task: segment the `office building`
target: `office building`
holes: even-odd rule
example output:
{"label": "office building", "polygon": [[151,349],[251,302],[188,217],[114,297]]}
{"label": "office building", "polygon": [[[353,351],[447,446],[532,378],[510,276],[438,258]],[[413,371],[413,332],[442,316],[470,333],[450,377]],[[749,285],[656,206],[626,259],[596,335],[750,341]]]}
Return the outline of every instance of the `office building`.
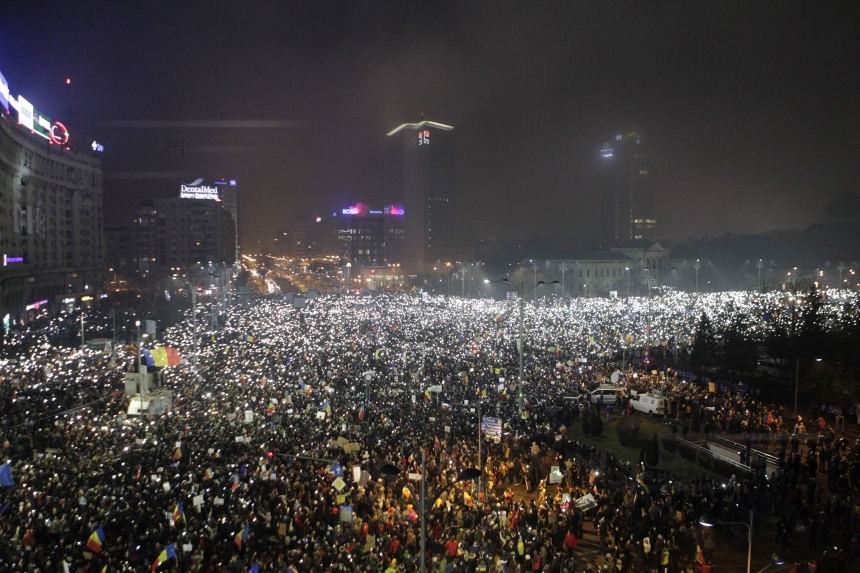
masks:
{"label": "office building", "polygon": [[430,121],[424,121],[419,123],[403,124],[387,134],[385,186],[386,198],[393,202],[402,202],[404,208],[402,265],[409,275],[423,274],[436,263],[465,260],[462,236],[456,224],[456,196],[455,151],[453,127]]}
{"label": "office building", "polygon": [[213,183],[218,187],[223,210],[228,212],[232,220],[232,223],[235,230],[234,237],[234,249],[233,260],[239,260],[240,252],[239,241],[240,243],[239,220],[239,197],[237,180],[233,179],[228,180],[222,179]]}
{"label": "office building", "polygon": [[13,97],[5,78],[0,74],[0,219],[0,247],[2,251],[2,265],[0,269],[0,314],[8,321],[30,318],[39,311],[65,309],[64,299],[70,301],[91,300],[100,291],[104,265],[104,248],[102,230],[102,170],[98,152],[87,145],[77,145],[76,136],[61,123],[51,120],[20,95]]}
{"label": "office building", "polygon": [[333,212],[327,217],[301,217],[294,222],[288,235],[292,258],[305,260],[336,259],[345,262],[378,265],[399,263],[402,250],[404,210],[400,205],[389,205],[379,209],[373,209],[362,203],[358,203]]}
{"label": "office building", "polygon": [[614,141],[606,143],[600,151],[599,181],[598,186],[601,202],[601,239],[613,244],[620,244],[639,239],[654,241],[656,236],[655,189],[649,160],[646,149],[638,133],[634,132],[627,135],[617,135]]}
{"label": "office building", "polygon": [[161,276],[183,271],[193,266],[211,263],[231,265],[235,262],[236,242],[233,216],[223,205],[218,188],[201,185],[199,180],[190,185],[182,184],[178,197],[158,199],[143,202],[138,208],[131,226],[131,235],[129,243],[131,254],[127,258],[131,263],[132,268],[140,277]]}

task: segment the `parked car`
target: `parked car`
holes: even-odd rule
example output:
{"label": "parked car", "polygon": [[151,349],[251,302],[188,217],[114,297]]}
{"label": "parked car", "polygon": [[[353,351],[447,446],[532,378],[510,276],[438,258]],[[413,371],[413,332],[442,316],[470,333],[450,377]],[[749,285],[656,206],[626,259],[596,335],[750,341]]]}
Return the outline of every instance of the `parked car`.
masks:
{"label": "parked car", "polygon": [[630,404],[634,410],[652,415],[656,414],[661,416],[666,410],[667,402],[664,396],[657,392],[648,392],[650,393],[638,394],[630,398]]}
{"label": "parked car", "polygon": [[591,391],[590,396],[590,400],[592,404],[597,404],[601,403],[601,397],[603,404],[615,404],[616,396],[623,393],[623,389],[614,385],[600,385],[599,387]]}

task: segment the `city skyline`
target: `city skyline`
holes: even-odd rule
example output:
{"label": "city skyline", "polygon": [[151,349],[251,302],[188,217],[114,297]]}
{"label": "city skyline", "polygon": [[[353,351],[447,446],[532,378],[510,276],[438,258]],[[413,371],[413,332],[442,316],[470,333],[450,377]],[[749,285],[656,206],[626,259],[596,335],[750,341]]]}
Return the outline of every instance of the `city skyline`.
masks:
{"label": "city skyline", "polygon": [[[458,212],[474,237],[521,238],[549,234],[597,237],[600,225],[596,148],[618,133],[646,133],[657,178],[658,239],[805,227],[824,219],[823,206],[838,194],[859,188],[858,143],[852,132],[860,105],[860,74],[853,65],[860,48],[852,23],[857,21],[858,7],[768,5],[702,8],[679,4],[653,8],[550,4],[537,8],[480,4],[380,4],[334,8],[259,4],[237,15],[229,3],[214,3],[207,10],[165,4],[163,10],[108,4],[44,6],[38,24],[14,17],[33,10],[33,4],[12,3],[0,31],[0,71],[41,110],[89,133],[104,146],[105,220],[113,223],[130,198],[158,198],[183,177],[236,178],[243,182],[242,237],[251,243],[271,237],[303,208],[319,212],[357,200],[384,205],[384,135],[401,124],[431,120],[457,127]],[[165,167],[169,147],[184,142],[182,164]]]}

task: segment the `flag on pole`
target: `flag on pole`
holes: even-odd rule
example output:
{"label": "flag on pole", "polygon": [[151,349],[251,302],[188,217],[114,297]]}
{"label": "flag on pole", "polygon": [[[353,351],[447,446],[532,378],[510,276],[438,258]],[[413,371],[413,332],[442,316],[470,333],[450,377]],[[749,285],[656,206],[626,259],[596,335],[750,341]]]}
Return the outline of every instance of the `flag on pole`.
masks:
{"label": "flag on pole", "polygon": [[166,348],[162,347],[153,348],[150,353],[154,362],[155,366],[160,367],[164,367],[168,366],[168,358]]}
{"label": "flag on pole", "polygon": [[430,390],[425,390],[424,394],[424,398],[426,401],[430,401],[431,399],[431,395],[429,391]]}
{"label": "flag on pole", "polygon": [[172,367],[176,367],[180,366],[181,362],[181,356],[177,348],[169,347],[164,347],[167,355],[168,366]]}
{"label": "flag on pole", "polygon": [[249,526],[250,525],[246,525],[244,529],[236,534],[234,538],[234,542],[240,550],[241,549],[243,542],[248,540],[250,531]]}
{"label": "flag on pole", "polygon": [[174,507],[173,512],[173,516],[174,522],[177,522],[180,517],[184,517],[184,510],[183,506],[181,502],[177,502],[177,503]]}
{"label": "flag on pole", "polygon": [[173,461],[178,460],[182,458],[183,456],[182,449],[181,447],[176,449],[172,457]]}
{"label": "flag on pole", "polygon": [[212,467],[208,468],[204,471],[204,479],[206,480],[210,480],[212,479],[214,475],[212,469],[210,468]]}
{"label": "flag on pole", "polygon": [[246,337],[246,341],[249,342],[257,342],[257,337],[251,335],[247,335]]}
{"label": "flag on pole", "polygon": [[14,486],[15,484],[12,474],[10,462],[5,464],[0,465],[0,485],[5,486]]}
{"label": "flag on pole", "polygon": [[157,558],[153,563],[152,567],[152,571],[155,571],[159,566],[161,564],[172,558],[176,558],[175,547],[172,542],[171,544],[167,545]]}
{"label": "flag on pole", "polygon": [[361,405],[358,414],[358,420],[363,422],[365,415],[364,405]]}
{"label": "flag on pole", "polygon": [[102,547],[105,540],[103,529],[100,525],[91,535],[88,540],[86,544],[87,548],[91,550],[94,553],[99,553],[102,551]]}

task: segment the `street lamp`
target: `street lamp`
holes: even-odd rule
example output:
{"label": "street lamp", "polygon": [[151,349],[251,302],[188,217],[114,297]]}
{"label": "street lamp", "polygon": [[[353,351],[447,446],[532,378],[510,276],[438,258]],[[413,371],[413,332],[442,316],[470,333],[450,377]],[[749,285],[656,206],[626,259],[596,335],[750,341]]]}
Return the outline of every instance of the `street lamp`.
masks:
{"label": "street lamp", "polygon": [[[754,511],[750,510],[750,519],[749,523],[745,522],[729,522],[713,520],[708,515],[702,516],[699,520],[699,524],[706,527],[711,527],[717,525],[745,525],[748,529],[748,546],[747,573],[751,573],[752,536]],[[762,570],[763,571],[771,565],[783,565],[785,561],[779,554],[774,553],[771,558],[771,563]]]}
{"label": "street lamp", "polygon": [[[421,457],[421,473],[420,496],[416,496],[408,482],[406,486],[410,493],[414,497],[418,497],[419,501],[418,508],[421,521],[420,556],[419,564],[421,573],[425,573],[426,537],[426,456],[424,448],[422,448]],[[467,468],[460,472],[456,480],[450,483],[444,488],[433,492],[432,499],[435,501],[444,490],[460,482],[473,480],[481,476],[481,470],[474,468]],[[390,476],[396,476],[400,474],[400,469],[396,466],[390,463],[386,463],[378,469],[382,474]]]}
{"label": "street lamp", "polygon": [[696,262],[694,266],[695,271],[695,291],[697,295],[698,293],[698,274],[701,266],[700,265],[700,260],[696,258]]}
{"label": "street lamp", "polygon": [[519,318],[519,335],[518,339],[519,363],[518,402],[518,412],[521,420],[522,419],[523,403],[522,394],[523,372],[523,354],[524,348],[523,331],[524,295],[526,296],[539,285],[548,284],[559,284],[557,280],[549,283],[542,281],[537,282],[530,290],[523,293],[524,287],[523,282],[519,288],[518,286],[507,278],[500,280],[493,280],[485,279],[484,283],[495,283],[502,284],[508,287],[512,287],[518,294]]}
{"label": "street lamp", "polygon": [[707,516],[702,516],[699,521],[699,524],[706,527],[711,527],[715,525],[745,525],[748,529],[748,544],[747,573],[751,573],[752,538],[753,522],[753,511],[749,511],[749,523],[743,522],[726,522],[713,520]]}

